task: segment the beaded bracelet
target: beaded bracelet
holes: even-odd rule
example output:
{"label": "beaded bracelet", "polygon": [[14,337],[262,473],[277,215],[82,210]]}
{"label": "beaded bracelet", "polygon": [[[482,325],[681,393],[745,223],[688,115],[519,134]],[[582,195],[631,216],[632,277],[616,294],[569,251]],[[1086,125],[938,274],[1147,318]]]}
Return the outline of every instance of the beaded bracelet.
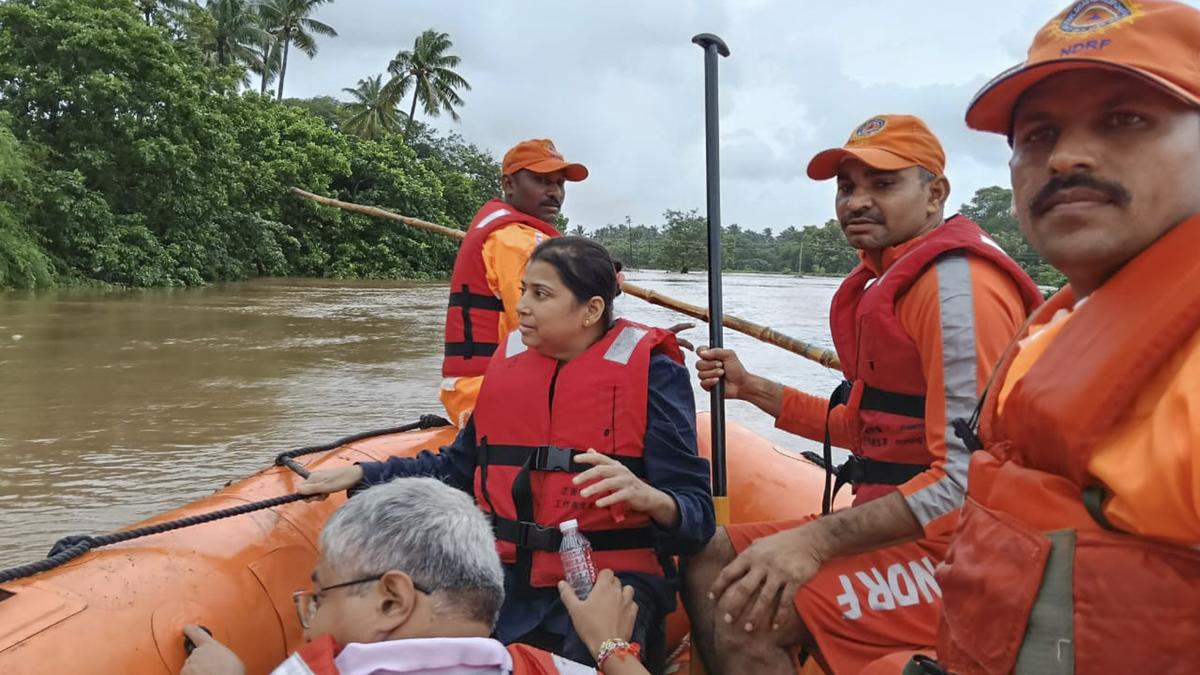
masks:
{"label": "beaded bracelet", "polygon": [[614,639],[609,639],[602,642],[596,656],[596,666],[597,670],[602,670],[605,663],[609,658],[615,655],[625,655],[640,659],[641,649],[637,643],[630,643],[624,640]]}

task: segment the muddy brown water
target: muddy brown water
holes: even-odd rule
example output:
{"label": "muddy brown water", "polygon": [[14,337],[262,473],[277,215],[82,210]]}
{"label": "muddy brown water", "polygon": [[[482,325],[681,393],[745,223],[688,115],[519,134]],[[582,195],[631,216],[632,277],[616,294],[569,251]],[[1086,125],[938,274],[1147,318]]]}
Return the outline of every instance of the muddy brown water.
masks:
{"label": "muddy brown water", "polygon": [[[35,293],[0,293],[0,567],[39,559],[61,535],[110,531],[203,496],[226,483],[265,466],[280,451],[416,420],[423,413],[442,413],[437,398],[445,285],[401,282],[270,279],[185,290],[108,291],[70,290]],[[829,347],[828,308],[838,280],[735,274],[724,279],[725,311]],[[834,372],[768,345],[726,330],[725,345],[737,349],[750,369],[813,393],[827,393],[839,380]],[[630,271],[628,280],[699,305],[707,304],[705,276]],[[730,402],[727,415],[789,449],[819,449],[817,445],[774,429],[771,419],[746,403]],[[632,297],[618,299],[618,315],[666,327],[685,318]],[[707,340],[705,325],[683,334],[699,345]],[[709,397],[696,385],[697,408],[709,409]]]}

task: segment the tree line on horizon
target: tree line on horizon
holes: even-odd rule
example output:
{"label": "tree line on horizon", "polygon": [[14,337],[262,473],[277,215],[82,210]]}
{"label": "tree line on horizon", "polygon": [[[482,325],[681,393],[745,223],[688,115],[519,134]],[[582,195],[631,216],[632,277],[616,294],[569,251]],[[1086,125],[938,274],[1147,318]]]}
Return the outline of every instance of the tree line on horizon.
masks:
{"label": "tree line on horizon", "polygon": [[[847,243],[837,220],[831,219],[820,225],[800,226],[789,225],[777,232],[772,227],[758,231],[733,224],[721,228],[722,271],[781,273],[796,275],[844,276],[860,262],[857,253]],[[707,219],[697,210],[688,211],[666,210],[661,225],[634,224],[627,216],[623,223],[606,225],[586,234],[599,240],[629,269],[646,268],[682,272],[707,269]],[[995,186],[978,190],[970,201],[960,206],[959,213],[975,221],[1040,285],[1061,287],[1066,279],[1036,254],[1021,233],[1017,222],[1010,212],[1011,190]],[[572,234],[585,234],[581,227]]]}

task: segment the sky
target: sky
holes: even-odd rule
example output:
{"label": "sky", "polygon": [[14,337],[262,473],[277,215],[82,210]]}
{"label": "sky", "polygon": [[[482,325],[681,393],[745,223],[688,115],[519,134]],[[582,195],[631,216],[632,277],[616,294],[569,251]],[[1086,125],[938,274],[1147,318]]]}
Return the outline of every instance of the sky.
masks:
{"label": "sky", "polygon": [[634,223],[661,224],[663,210],[705,208],[703,51],[689,41],[695,33],[714,32],[728,43],[732,56],[719,62],[722,221],[757,230],[819,224],[833,217],[834,184],[809,180],[804,168],[815,152],[842,145],[855,127],[878,113],[909,113],[923,117],[946,148],[951,212],[982,187],[1008,184],[1008,148],[1003,137],[968,130],[962,120],[970,98],[989,79],[1022,60],[1035,32],[1067,4],[1064,0],[925,0],[921,2],[856,0],[335,0],[313,16],[335,27],[340,37],[321,39],[316,59],[290,58],[285,97],[337,96],[361,78],[385,72],[389,60],[428,27],[448,33],[462,62],[458,70],[470,83],[459,123],[417,116],[442,131],[454,131],[498,157],[517,140],[550,137],[569,160],[586,164],[592,174],[585,182],[569,184],[563,213],[589,230],[630,217]]}

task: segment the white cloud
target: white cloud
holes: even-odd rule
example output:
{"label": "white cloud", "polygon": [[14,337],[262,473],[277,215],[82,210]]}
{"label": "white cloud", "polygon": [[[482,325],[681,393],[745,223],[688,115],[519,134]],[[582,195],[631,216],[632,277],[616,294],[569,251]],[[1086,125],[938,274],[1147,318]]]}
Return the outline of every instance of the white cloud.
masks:
{"label": "white cloud", "polygon": [[460,71],[472,84],[459,124],[437,119],[437,128],[452,129],[499,156],[518,139],[549,136],[569,158],[589,165],[592,177],[570,189],[564,210],[573,222],[591,228],[631,216],[635,222],[659,223],[662,210],[704,207],[703,53],[689,41],[696,32],[714,32],[727,40],[733,56],[720,60],[723,221],[756,229],[822,223],[832,215],[832,186],[807,179],[803,171],[813,153],[841,144],[859,122],[883,111],[912,113],[924,118],[946,146],[954,206],[963,202],[982,186],[1007,183],[1007,147],[1001,138],[969,131],[961,120],[972,94],[991,77],[1021,59],[1035,31],[1067,3],[1063,0],[1011,0],[1003,4],[956,0],[899,3],[887,0],[609,0],[338,0],[315,15],[336,27],[341,37],[322,40],[316,60],[291,59],[287,96],[335,95],[366,75],[383,72],[390,58],[428,27],[449,33],[463,62]]}

